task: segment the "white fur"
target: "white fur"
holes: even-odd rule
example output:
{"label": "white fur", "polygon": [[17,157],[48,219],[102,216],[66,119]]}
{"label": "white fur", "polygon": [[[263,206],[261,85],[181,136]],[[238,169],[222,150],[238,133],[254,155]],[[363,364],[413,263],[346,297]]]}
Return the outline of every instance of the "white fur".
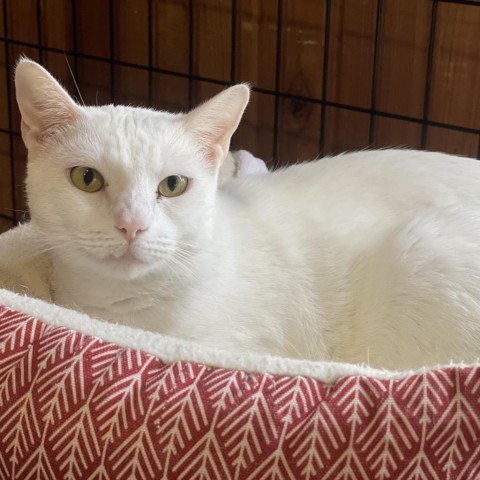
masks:
{"label": "white fur", "polygon": [[[16,85],[33,85],[32,89],[18,88],[17,93],[29,155],[27,188],[33,224],[43,232],[45,247],[53,251],[55,301],[98,317],[226,349],[319,360],[339,360],[397,369],[460,361],[472,362],[480,356],[480,163],[443,154],[391,150],[354,153],[291,167],[272,174],[235,179],[217,189],[218,169],[249,97],[245,86],[232,87],[189,114],[179,115],[126,107],[72,107],[60,86],[38,65],[25,60],[17,66]],[[94,194],[83,193],[70,183],[68,169],[79,164],[99,169],[109,186]],[[180,174],[192,179],[186,192],[177,198],[156,198],[157,185],[166,175]],[[149,227],[129,246],[114,226],[118,218],[140,220]]]}

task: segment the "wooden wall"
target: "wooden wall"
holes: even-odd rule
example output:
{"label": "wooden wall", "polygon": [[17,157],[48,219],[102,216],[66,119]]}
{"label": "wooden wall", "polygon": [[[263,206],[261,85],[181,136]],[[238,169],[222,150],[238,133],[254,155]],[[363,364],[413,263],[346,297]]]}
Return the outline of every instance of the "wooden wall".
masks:
{"label": "wooden wall", "polygon": [[465,5],[443,0],[330,0],[295,0],[0,0],[0,231],[10,227],[13,219],[22,219],[26,208],[23,192],[26,153],[19,135],[19,118],[12,87],[12,67],[19,55],[24,54],[43,63],[78,98],[67,63],[71,65],[84,101],[90,104],[101,104],[113,101],[138,105],[153,105],[161,109],[184,110],[219,91],[227,83],[247,81],[256,89],[244,120],[235,138],[235,146],[248,149],[271,164],[284,165],[326,154],[368,147],[402,146],[421,147],[476,157],[480,155],[480,2],[474,0]]}

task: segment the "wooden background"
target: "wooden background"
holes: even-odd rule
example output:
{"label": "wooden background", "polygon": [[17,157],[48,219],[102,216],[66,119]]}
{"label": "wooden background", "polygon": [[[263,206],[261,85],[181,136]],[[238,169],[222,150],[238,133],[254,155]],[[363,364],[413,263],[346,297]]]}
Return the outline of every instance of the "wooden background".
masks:
{"label": "wooden background", "polygon": [[19,116],[13,93],[12,68],[20,54],[24,54],[42,63],[78,98],[67,63],[73,68],[85,104],[100,104],[114,102],[153,106],[164,109],[185,110],[217,92],[231,82],[249,81],[256,90],[234,142],[236,147],[246,148],[272,165],[284,165],[326,154],[368,147],[405,146],[450,152],[479,158],[480,154],[480,1],[412,0],[174,0],[0,0],[0,232],[23,218],[26,209],[23,191],[26,153],[19,135]]}

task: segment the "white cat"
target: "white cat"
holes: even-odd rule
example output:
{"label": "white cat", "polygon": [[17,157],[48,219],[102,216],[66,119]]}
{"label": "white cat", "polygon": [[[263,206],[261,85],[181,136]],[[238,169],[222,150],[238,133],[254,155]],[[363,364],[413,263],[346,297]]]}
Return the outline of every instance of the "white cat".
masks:
{"label": "white cat", "polygon": [[56,302],[114,322],[120,322],[226,349],[312,359],[366,362],[379,367],[401,368],[463,360],[469,362],[480,356],[480,163],[443,154],[392,150],[353,153],[290,167],[272,174],[236,179],[217,189],[219,167],[250,96],[246,85],[233,86],[186,115],[119,106],[85,107],[77,105],[43,67],[24,59],[16,69],[17,98],[22,116],[22,134],[29,153],[27,190],[33,225],[40,230],[53,259]]}

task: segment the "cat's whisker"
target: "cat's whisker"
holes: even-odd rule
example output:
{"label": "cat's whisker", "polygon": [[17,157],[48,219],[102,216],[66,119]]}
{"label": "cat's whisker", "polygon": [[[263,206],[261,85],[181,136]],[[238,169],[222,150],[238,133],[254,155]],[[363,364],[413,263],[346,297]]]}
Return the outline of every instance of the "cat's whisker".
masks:
{"label": "cat's whisker", "polygon": [[198,244],[188,243],[184,241],[180,240],[176,242],[176,245],[182,247],[190,248],[196,251],[199,249],[199,245]]}
{"label": "cat's whisker", "polygon": [[194,257],[194,253],[184,250],[180,248],[177,248],[174,253],[174,257],[178,257],[179,262],[180,261],[184,261],[186,262],[190,260]]}
{"label": "cat's whisker", "polygon": [[[174,255],[169,258],[170,263],[171,262],[175,268],[180,270],[180,272],[190,276],[193,274],[193,270],[179,259],[174,256],[176,255]],[[175,272],[178,276],[178,271],[175,270]],[[166,264],[171,267],[172,265],[168,265],[168,261]]]}
{"label": "cat's whisker", "polygon": [[163,272],[162,272],[167,281],[175,280],[179,278],[180,277],[180,273],[175,263],[175,261],[171,261],[171,262],[168,261],[163,264]]}
{"label": "cat's whisker", "polygon": [[75,78],[66,54],[64,54],[68,68],[70,72],[71,76],[77,91],[81,101],[82,105],[85,106],[85,103],[81,94],[79,87]]}
{"label": "cat's whisker", "polygon": [[172,264],[177,268],[178,268],[185,272],[189,273],[189,271],[190,271],[186,265],[182,263],[179,259],[174,256],[176,255],[173,255],[169,257],[167,262],[166,263],[167,265]]}
{"label": "cat's whisker", "polygon": [[187,260],[192,258],[194,255],[194,253],[183,249],[181,248],[177,248],[175,251],[175,253],[183,259]]}
{"label": "cat's whisker", "polygon": [[113,241],[113,239],[112,235],[109,235],[102,232],[87,232],[85,233],[80,233],[76,236],[79,238],[84,238],[88,240],[100,240],[104,239]]}
{"label": "cat's whisker", "polygon": [[26,210],[21,209],[17,209],[5,207],[1,208],[6,211],[9,211],[19,213],[28,214],[28,211]]}

